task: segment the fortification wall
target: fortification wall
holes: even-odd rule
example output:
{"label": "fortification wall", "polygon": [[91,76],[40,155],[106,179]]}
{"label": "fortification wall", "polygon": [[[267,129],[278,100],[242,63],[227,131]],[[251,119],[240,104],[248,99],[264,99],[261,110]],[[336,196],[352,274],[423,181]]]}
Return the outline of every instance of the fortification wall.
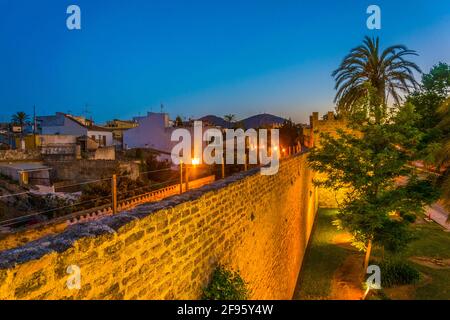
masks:
{"label": "fortification wall", "polygon": [[[347,133],[355,133],[352,129],[348,127],[348,122],[344,119],[339,119],[335,118],[334,112],[330,111],[327,114],[325,119],[319,119],[319,115],[318,112],[314,112],[310,118],[310,126],[311,130],[310,134],[311,142],[314,147],[320,147],[320,133],[328,133],[333,137],[337,137],[337,130],[341,130]],[[337,191],[334,191],[330,189],[320,188],[318,190],[319,197],[318,198],[318,205],[322,208],[337,208],[339,203],[340,203],[344,200],[346,189],[341,189]],[[317,174],[315,179],[320,180],[327,179],[327,176],[322,174]]]}
{"label": "fortification wall", "polygon": [[[45,238],[28,244],[23,247],[0,253],[0,299],[123,299],[195,299],[200,298],[203,287],[207,285],[215,266],[220,263],[239,271],[250,287],[253,299],[291,299],[315,216],[317,195],[312,184],[313,173],[307,168],[305,153],[282,161],[278,174],[271,176],[260,175],[257,169],[235,175],[200,188],[150,204],[142,205],[130,211],[96,221],[71,226],[61,234]],[[81,289],[68,290],[66,283],[70,275],[65,272],[70,265],[79,266],[81,273]]]}

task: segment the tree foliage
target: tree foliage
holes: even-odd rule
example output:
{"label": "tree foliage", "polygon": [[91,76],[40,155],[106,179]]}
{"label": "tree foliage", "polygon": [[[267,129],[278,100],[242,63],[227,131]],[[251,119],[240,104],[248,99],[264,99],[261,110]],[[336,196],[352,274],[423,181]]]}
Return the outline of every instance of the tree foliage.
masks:
{"label": "tree foliage", "polygon": [[429,73],[422,76],[422,87],[424,91],[428,92],[432,92],[441,97],[447,97],[450,92],[450,66],[446,63],[440,62],[432,68]]}
{"label": "tree foliage", "polygon": [[417,116],[414,124],[422,133],[422,137],[418,147],[419,157],[426,165],[440,174],[437,185],[442,191],[442,198],[450,210],[450,107],[450,65],[440,62],[431,69],[430,72],[422,76],[422,87],[408,97],[408,102],[414,105],[415,111]]}
{"label": "tree foliage", "polygon": [[423,211],[423,206],[432,202],[437,196],[430,180],[421,178],[416,173],[414,168],[408,165],[414,158],[414,149],[420,139],[420,131],[413,126],[415,117],[412,105],[407,104],[397,113],[385,119],[384,123],[371,123],[368,118],[365,124],[357,121],[352,124],[353,133],[349,133],[339,130],[336,136],[321,134],[321,147],[312,149],[309,156],[309,164],[315,171],[326,174],[326,180],[315,181],[317,185],[336,190],[346,188],[346,196],[343,202],[339,204],[338,225],[349,230],[353,234],[356,246],[362,249],[366,248],[368,241],[372,241],[392,250],[400,250],[410,238],[407,226],[413,220],[414,215]]}
{"label": "tree foliage", "polygon": [[[433,147],[441,152],[442,124],[443,120],[438,108],[448,91],[448,66],[439,63],[429,74],[423,76],[421,89],[418,87],[412,71],[420,71],[417,65],[404,58],[409,55],[416,55],[415,51],[410,50],[401,45],[392,46],[380,52],[379,41],[366,37],[362,45],[351,50],[333,75],[336,81],[338,111],[340,116],[345,116],[349,122],[350,132],[337,131],[336,135],[321,134],[320,146],[311,150],[309,157],[310,166],[316,171],[325,174],[325,179],[315,182],[320,186],[336,190],[345,190],[346,195],[340,204],[337,225],[350,231],[354,237],[354,244],[361,249],[366,249],[366,265],[368,261],[372,242],[393,251],[401,250],[411,238],[408,226],[423,209],[425,205],[433,203],[439,196],[432,175],[419,174],[413,161],[423,158],[426,149]],[[409,92],[414,87],[416,91],[402,104],[400,94]],[[388,109],[388,99],[390,95],[395,102],[394,108]]]}
{"label": "tree foliage", "polygon": [[29,116],[24,112],[20,111],[13,115],[11,119],[14,125],[15,124],[21,126],[23,129],[23,127],[27,122],[29,120]]}
{"label": "tree foliage", "polygon": [[182,127],[183,125],[183,121],[180,115],[177,115],[177,116],[174,123],[175,127]]}

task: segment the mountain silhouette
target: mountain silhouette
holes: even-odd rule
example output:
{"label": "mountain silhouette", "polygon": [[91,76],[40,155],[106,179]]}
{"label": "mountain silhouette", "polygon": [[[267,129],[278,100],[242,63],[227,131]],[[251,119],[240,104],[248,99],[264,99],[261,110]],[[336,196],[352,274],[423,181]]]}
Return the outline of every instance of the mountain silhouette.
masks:
{"label": "mountain silhouette", "polygon": [[249,117],[242,120],[231,123],[227,121],[220,117],[213,115],[209,115],[199,118],[198,120],[202,121],[214,126],[218,126],[224,128],[232,128],[237,123],[241,123],[245,129],[252,128],[268,127],[275,126],[279,126],[283,124],[286,120],[285,118],[265,113],[264,114],[260,114]]}

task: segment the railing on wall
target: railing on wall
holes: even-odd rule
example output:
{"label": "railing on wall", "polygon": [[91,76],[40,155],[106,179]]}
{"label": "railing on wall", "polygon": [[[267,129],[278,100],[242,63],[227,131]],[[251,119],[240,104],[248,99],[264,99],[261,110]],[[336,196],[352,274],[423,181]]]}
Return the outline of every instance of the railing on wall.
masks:
{"label": "railing on wall", "polygon": [[[141,204],[157,201],[173,195],[179,194],[180,187],[179,184],[174,184],[157,190],[133,197],[127,199],[119,202],[117,208],[119,212],[131,209]],[[91,209],[86,213],[79,213],[73,214],[74,216],[67,219],[67,224],[72,225],[78,223],[95,220],[101,217],[113,214],[113,209],[111,205],[106,205],[100,207]],[[206,177],[194,180],[189,182],[189,189],[199,188],[215,181],[215,176],[211,175]],[[183,192],[185,188],[183,185]]]}

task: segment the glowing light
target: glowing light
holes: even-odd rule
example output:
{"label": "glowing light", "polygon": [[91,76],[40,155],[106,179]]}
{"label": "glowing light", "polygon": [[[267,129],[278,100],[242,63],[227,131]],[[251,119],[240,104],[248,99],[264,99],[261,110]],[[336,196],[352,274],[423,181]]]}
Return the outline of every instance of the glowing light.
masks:
{"label": "glowing light", "polygon": [[191,161],[192,165],[195,165],[193,166],[198,165],[200,164],[200,162],[199,158],[193,158]]}
{"label": "glowing light", "polygon": [[367,295],[368,295],[369,292],[371,288],[369,287],[371,286],[367,286],[367,288],[365,292],[364,293],[363,298],[362,296],[361,300],[365,300]]}

